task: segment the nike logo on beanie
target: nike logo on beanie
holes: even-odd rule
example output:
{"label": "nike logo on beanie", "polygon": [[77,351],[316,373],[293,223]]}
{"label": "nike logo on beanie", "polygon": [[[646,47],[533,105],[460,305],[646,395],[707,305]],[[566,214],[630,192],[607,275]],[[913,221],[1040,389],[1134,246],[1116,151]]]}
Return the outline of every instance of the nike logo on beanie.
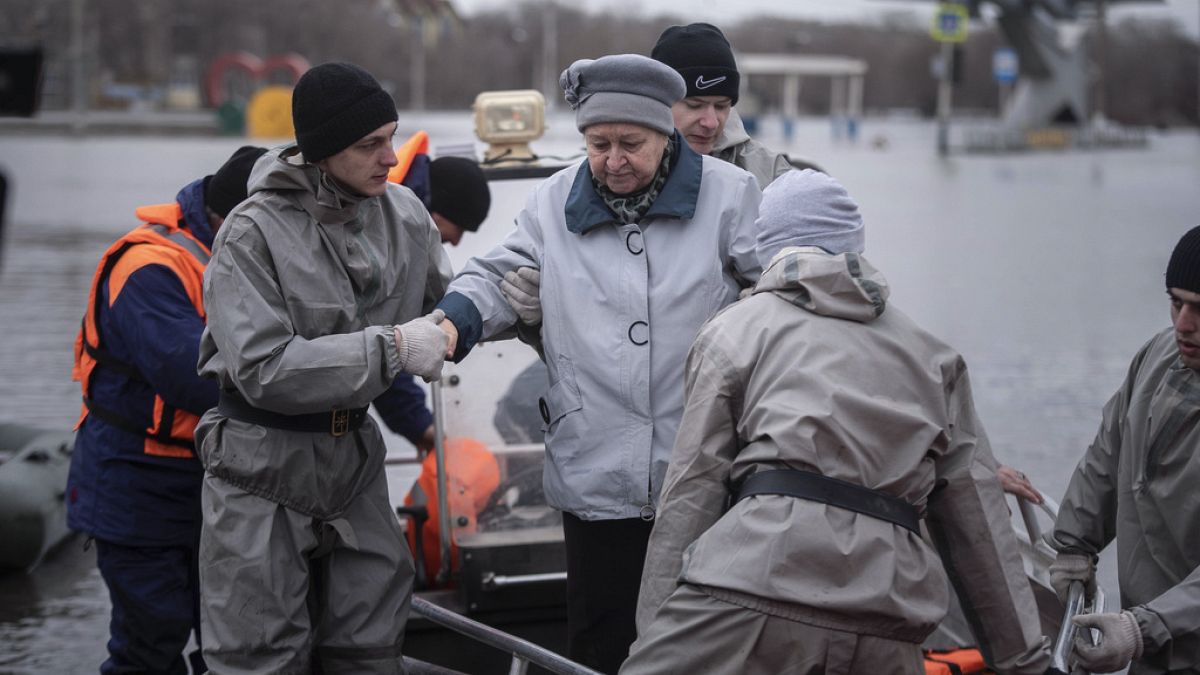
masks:
{"label": "nike logo on beanie", "polygon": [[724,82],[727,78],[726,76],[722,76],[709,80],[705,80],[704,76],[702,75],[697,77],[695,83],[695,87],[702,90],[710,88]]}

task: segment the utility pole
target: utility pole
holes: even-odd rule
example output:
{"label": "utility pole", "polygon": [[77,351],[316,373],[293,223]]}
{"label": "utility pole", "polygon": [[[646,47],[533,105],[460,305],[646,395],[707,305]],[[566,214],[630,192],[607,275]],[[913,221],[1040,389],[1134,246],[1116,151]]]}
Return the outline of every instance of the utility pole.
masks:
{"label": "utility pole", "polygon": [[73,117],[72,126],[75,133],[81,133],[85,125],[84,118],[87,108],[87,91],[85,55],[85,0],[73,0],[71,4],[71,24],[70,29],[72,72],[72,105]]}
{"label": "utility pole", "polygon": [[1106,90],[1107,52],[1107,33],[1106,0],[1097,0],[1097,59],[1098,69],[1095,86],[1095,101],[1093,107],[1093,121],[1103,121],[1106,117]]}
{"label": "utility pole", "polygon": [[542,13],[542,64],[541,68],[542,80],[541,87],[546,106],[547,112],[552,111],[556,108],[561,95],[558,85],[558,64],[557,45],[558,41],[557,18],[557,0],[547,0],[546,5]]}
{"label": "utility pole", "polygon": [[411,109],[420,111],[425,109],[426,52],[424,18],[420,15],[414,15],[412,19],[412,53],[410,61],[410,93],[409,100]]}

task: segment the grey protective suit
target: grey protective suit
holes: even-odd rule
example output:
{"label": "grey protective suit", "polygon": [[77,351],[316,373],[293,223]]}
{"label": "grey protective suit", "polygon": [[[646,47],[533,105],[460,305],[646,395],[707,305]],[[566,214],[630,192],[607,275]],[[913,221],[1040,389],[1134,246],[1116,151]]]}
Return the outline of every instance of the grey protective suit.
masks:
{"label": "grey protective suit", "polygon": [[[370,416],[359,430],[340,436],[264,427],[223,416],[214,408],[203,417],[196,433],[198,452],[205,468],[200,566],[205,657],[214,673],[309,673],[316,658],[324,673],[401,672],[400,650],[411,593],[413,564],[390,506],[383,470],[385,444]],[[420,201],[408,189],[389,185],[386,197],[356,199],[324,182],[318,169],[299,160],[295,145],[268,152],[256,165],[250,181],[250,197],[231,213],[218,234],[203,286],[209,324],[201,340],[199,370],[256,407],[283,414],[303,414],[366,406],[392,383],[401,370],[391,327],[431,310],[448,285],[451,270],[435,227]]]}
{"label": "grey protective suit", "polygon": [[1143,636],[1144,654],[1130,669],[1130,673],[1200,673],[1200,375],[1181,363],[1171,328],[1152,338],[1134,358],[1124,383],[1105,406],[1099,432],[1078,465],[1059,510],[1053,542],[1058,550],[1096,554],[1116,538],[1121,605],[1134,613]]}
{"label": "grey protective suit", "polygon": [[[948,573],[968,615],[982,627],[977,637],[998,672],[1042,673],[1050,660],[995,470],[997,466],[975,411],[963,358],[885,302],[889,290],[883,277],[857,254],[829,255],[816,248],[785,248],[764,273],[750,297],[724,310],[705,325],[692,348],[687,364],[687,398],[646,560],[637,616],[639,637],[621,673],[923,673],[919,644],[946,614]],[[729,488],[757,471],[785,468],[807,470],[883,492],[913,504],[923,513],[936,548],[914,532],[881,519],[813,501],[778,495],[752,496],[723,511]]]}
{"label": "grey protective suit", "polygon": [[760,189],[764,189],[779,175],[794,168],[786,154],[773,152],[749,136],[740,117],[735,109],[731,109],[722,133],[715,143],[710,155],[716,158],[733,164],[753,174],[758,182]]}

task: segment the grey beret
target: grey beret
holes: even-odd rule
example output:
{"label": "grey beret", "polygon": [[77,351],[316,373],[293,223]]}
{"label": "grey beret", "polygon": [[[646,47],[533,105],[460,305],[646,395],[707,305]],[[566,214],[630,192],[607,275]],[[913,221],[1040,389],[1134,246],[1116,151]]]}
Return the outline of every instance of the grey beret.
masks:
{"label": "grey beret", "polygon": [[817,246],[832,254],[851,252],[863,253],[865,240],[863,223],[857,205],[839,182],[822,172],[807,169],[788,171],[777,178],[764,190],[756,224],[757,233],[756,254],[764,270],[778,252],[789,246]]}
{"label": "grey beret", "polygon": [[674,128],[671,106],[685,96],[686,86],[678,71],[660,62],[638,54],[620,54],[576,61],[561,74],[559,82],[567,102],[576,113],[577,128],[581,131],[593,124],[611,122],[637,124],[670,136]]}

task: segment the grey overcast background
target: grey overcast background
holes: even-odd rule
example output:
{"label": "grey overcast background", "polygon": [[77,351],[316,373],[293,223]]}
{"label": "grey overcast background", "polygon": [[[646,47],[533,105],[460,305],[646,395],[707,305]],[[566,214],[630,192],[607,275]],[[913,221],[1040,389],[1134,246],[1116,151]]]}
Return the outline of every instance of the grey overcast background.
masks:
{"label": "grey overcast background", "polygon": [[[606,0],[555,0],[561,7],[584,7],[593,12],[617,11],[624,15],[655,16],[665,14],[674,14],[692,21],[706,21],[719,24],[723,21],[733,21],[760,15],[768,15],[817,20],[868,22],[895,11],[910,11],[920,16],[931,16],[938,3],[922,0]],[[1171,18],[1179,22],[1190,35],[1200,35],[1200,0],[1167,0],[1160,2],[1110,3],[1110,16],[1114,21],[1131,13],[1150,18],[1154,17]],[[454,0],[455,7],[465,16],[483,10],[495,10],[512,4],[510,0]]]}

